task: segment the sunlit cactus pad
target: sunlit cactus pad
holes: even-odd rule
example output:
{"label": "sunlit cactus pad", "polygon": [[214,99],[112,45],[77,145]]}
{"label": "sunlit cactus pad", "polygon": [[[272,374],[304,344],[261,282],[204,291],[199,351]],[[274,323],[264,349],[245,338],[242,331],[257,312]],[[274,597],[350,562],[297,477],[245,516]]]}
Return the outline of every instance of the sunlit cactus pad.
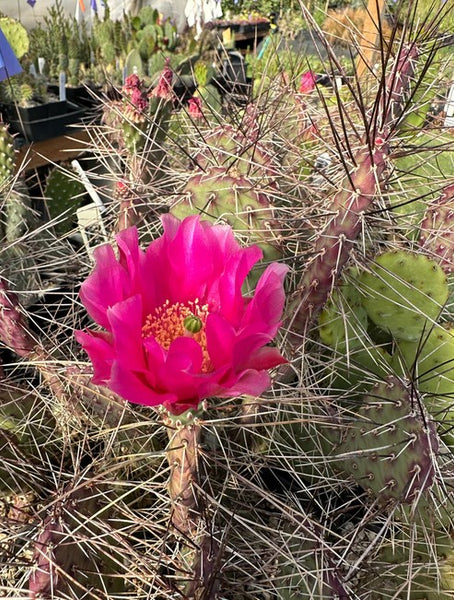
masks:
{"label": "sunlit cactus pad", "polygon": [[363,274],[360,281],[362,291],[364,295],[363,304],[370,318],[376,325],[392,334],[396,339],[409,340],[417,340],[425,329],[430,326],[437,320],[449,294],[446,276],[439,265],[425,256],[408,251],[401,250],[386,252],[376,257],[370,271]]}
{"label": "sunlit cactus pad", "polygon": [[397,377],[389,377],[386,382],[378,383],[364,399],[363,404],[351,414],[352,422],[342,435],[336,453],[341,460],[338,466],[347,473],[374,498],[383,504],[392,501],[410,503],[432,485],[435,473],[434,456],[438,448],[438,441],[435,426],[422,411],[417,398],[412,396],[409,390]]}

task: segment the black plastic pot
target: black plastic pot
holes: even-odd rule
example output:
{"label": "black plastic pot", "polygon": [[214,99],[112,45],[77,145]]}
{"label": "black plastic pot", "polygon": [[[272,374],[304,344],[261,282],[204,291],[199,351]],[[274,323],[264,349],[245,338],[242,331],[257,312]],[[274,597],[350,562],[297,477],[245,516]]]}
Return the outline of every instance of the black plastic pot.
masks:
{"label": "black plastic pot", "polygon": [[[47,111],[48,116],[43,118],[29,119],[29,114],[22,116],[20,121],[17,117],[17,111],[14,119],[7,118],[12,131],[23,135],[28,142],[41,141],[63,135],[68,132],[68,126],[81,122],[85,113],[85,109],[66,101],[64,103],[66,111],[61,114],[52,114]],[[44,110],[44,113],[33,113],[32,117],[36,114],[46,114]],[[37,109],[42,107],[33,107]]]}
{"label": "black plastic pot", "polygon": [[29,122],[34,121],[41,120],[65,114],[68,112],[68,106],[67,101],[55,101],[53,102],[48,102],[34,106],[27,107],[12,105],[6,105],[5,110],[8,121],[18,121],[20,120]]}

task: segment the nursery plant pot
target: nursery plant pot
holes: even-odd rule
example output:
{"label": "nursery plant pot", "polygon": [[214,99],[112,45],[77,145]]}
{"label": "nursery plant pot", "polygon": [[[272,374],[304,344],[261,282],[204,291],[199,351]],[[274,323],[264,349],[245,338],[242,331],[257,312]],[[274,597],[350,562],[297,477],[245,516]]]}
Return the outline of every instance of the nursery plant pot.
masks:
{"label": "nursery plant pot", "polygon": [[18,120],[16,112],[16,119],[9,119],[9,121],[12,131],[23,135],[28,142],[41,141],[51,138],[63,135],[68,132],[68,126],[81,122],[85,113],[86,109],[66,101],[58,104],[65,104],[65,113],[55,114],[48,113],[47,117],[28,120],[21,115],[22,120]]}
{"label": "nursery plant pot", "polygon": [[65,115],[68,111],[68,105],[66,101],[54,101],[41,104],[35,106],[27,107],[12,105],[6,105],[5,110],[8,121],[20,121],[20,120],[28,122],[42,120],[60,115]]}
{"label": "nursery plant pot", "polygon": [[[91,93],[91,89],[86,86],[80,85],[82,86],[66,86],[66,100],[72,103],[80,105],[86,107],[92,108],[98,104],[97,98]],[[51,93],[57,94],[59,93],[59,89],[57,85],[50,85],[48,88]],[[96,95],[96,89],[93,89],[93,91]]]}

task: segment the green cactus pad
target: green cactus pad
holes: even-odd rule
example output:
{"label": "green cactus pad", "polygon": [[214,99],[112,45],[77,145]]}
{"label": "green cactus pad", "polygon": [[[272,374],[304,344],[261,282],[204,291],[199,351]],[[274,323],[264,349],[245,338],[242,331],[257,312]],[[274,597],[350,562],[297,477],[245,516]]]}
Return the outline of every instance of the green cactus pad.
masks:
{"label": "green cactus pad", "polygon": [[128,54],[125,61],[125,73],[127,77],[135,73],[141,78],[144,74],[144,70],[143,63],[140,52],[134,48]]}
{"label": "green cactus pad", "polygon": [[227,222],[235,231],[246,234],[251,231],[255,239],[263,239],[263,233],[264,223],[273,220],[273,211],[267,198],[255,189],[254,183],[244,178],[236,176],[219,167],[210,169],[207,173],[197,174],[190,178],[183,192],[185,197],[171,208],[172,214],[181,219],[189,215],[199,212],[207,219],[213,221],[222,220]]}
{"label": "green cactus pad", "polygon": [[11,47],[14,53],[18,59],[22,58],[29,50],[29,39],[27,31],[23,25],[14,19],[4,16],[0,18],[0,27]]}
{"label": "green cactus pad", "polygon": [[436,260],[447,274],[451,274],[454,270],[454,183],[444,188],[439,198],[429,204],[421,224],[419,242],[420,246]]}
{"label": "green cactus pad", "polygon": [[434,457],[438,448],[438,439],[435,426],[421,410],[417,399],[412,397],[404,384],[397,377],[388,377],[385,382],[377,384],[364,398],[363,404],[352,415],[352,421],[343,433],[335,453],[340,459],[338,466],[369,493],[371,497],[383,504],[393,501],[404,503],[412,503],[417,496],[431,486],[435,476]]}
{"label": "green cactus pad", "polygon": [[323,538],[323,529],[313,520],[308,519],[299,525],[297,533],[294,531],[288,535],[280,531],[279,537],[282,537],[281,546],[285,551],[277,556],[278,562],[277,566],[278,572],[274,581],[275,589],[273,597],[279,600],[307,599],[318,600],[333,600],[337,598],[348,598],[341,576],[335,566],[335,556],[330,551],[326,542]]}
{"label": "green cactus pad", "polygon": [[217,127],[205,136],[204,145],[200,150],[200,144],[195,154],[194,159],[199,168],[205,170],[222,166],[226,169],[235,169],[240,175],[252,178],[257,182],[266,182],[273,181],[276,174],[276,166],[272,154],[265,145],[258,142],[253,143],[241,129],[228,124]]}
{"label": "green cactus pad", "polygon": [[405,155],[394,159],[398,175],[395,196],[391,196],[392,210],[398,221],[406,231],[406,236],[413,238],[418,236],[419,224],[430,201],[436,199],[440,188],[453,171],[454,165],[453,153],[450,149],[452,142],[452,136],[438,130],[431,131],[425,128],[414,139],[410,151],[402,153]]}
{"label": "green cactus pad", "polygon": [[405,372],[410,374],[411,379],[415,379],[418,390],[424,394],[424,403],[433,417],[440,425],[441,432],[446,443],[454,445],[454,325],[449,327],[437,326],[426,335],[418,342],[412,342],[399,341],[394,358],[397,370],[403,366]]}
{"label": "green cactus pad", "polygon": [[[404,519],[398,523],[393,532],[392,542],[383,545],[376,560],[377,564],[386,565],[386,574],[380,573],[380,585],[372,598],[375,600],[393,597],[400,600],[451,600],[454,583],[453,571],[454,561],[454,541],[449,533],[449,526],[439,522],[439,507],[434,505],[433,499],[421,497],[418,501],[416,512],[412,512],[415,507],[411,507],[411,514],[404,515]],[[412,567],[410,578],[408,568],[411,563]],[[396,589],[401,591],[395,596]]]}
{"label": "green cactus pad", "polygon": [[55,220],[54,227],[57,233],[63,234],[69,231],[74,225],[73,221],[77,208],[79,208],[86,190],[82,182],[77,179],[73,170],[67,166],[62,165],[53,169],[50,173],[47,179],[44,195],[47,200],[46,202],[50,218]]}
{"label": "green cactus pad", "polygon": [[211,113],[220,114],[222,107],[222,100],[220,95],[216,87],[212,85],[207,85],[205,86],[200,86],[195,92],[194,96],[202,99],[203,105],[208,107],[208,112],[206,111],[208,115]]}
{"label": "green cactus pad", "polygon": [[321,341],[325,344],[340,351],[353,350],[362,346],[363,342],[364,333],[367,329],[367,315],[366,311],[362,305],[362,296],[354,283],[349,283],[346,277],[339,287],[332,293],[331,297],[320,314],[319,319],[319,333]]}
{"label": "green cactus pad", "polygon": [[376,258],[370,272],[362,273],[360,280],[360,288],[364,295],[363,304],[370,319],[378,326],[400,340],[417,340],[425,329],[429,328],[437,319],[448,298],[449,292],[446,276],[438,264],[423,255],[405,251],[391,251],[380,255]]}

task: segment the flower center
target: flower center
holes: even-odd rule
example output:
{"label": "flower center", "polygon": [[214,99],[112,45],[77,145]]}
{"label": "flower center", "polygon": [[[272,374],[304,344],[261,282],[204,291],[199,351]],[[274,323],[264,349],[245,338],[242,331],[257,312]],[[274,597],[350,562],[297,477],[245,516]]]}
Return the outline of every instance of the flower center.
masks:
{"label": "flower center", "polygon": [[203,361],[201,371],[205,373],[211,370],[211,364],[207,349],[205,329],[205,323],[209,312],[207,304],[201,306],[198,299],[184,303],[178,302],[174,304],[170,304],[168,300],[162,305],[155,309],[154,313],[148,315],[142,328],[142,337],[146,338],[151,336],[167,351],[172,343],[177,337],[191,337],[200,345],[203,355]]}

